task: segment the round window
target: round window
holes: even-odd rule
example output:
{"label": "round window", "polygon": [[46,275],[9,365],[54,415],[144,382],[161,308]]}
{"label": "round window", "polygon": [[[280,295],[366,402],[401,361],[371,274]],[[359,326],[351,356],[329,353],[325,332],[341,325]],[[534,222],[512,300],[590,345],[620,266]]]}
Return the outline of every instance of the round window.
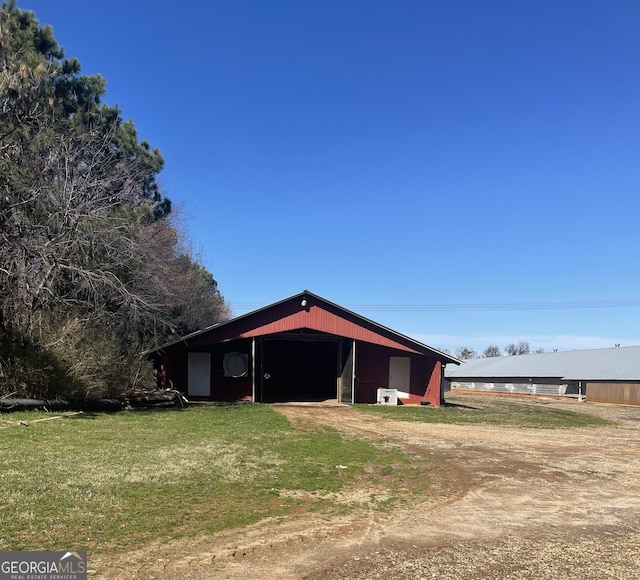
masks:
{"label": "round window", "polygon": [[245,377],[248,373],[248,355],[242,353],[234,352],[225,354],[223,363],[224,375],[235,378]]}

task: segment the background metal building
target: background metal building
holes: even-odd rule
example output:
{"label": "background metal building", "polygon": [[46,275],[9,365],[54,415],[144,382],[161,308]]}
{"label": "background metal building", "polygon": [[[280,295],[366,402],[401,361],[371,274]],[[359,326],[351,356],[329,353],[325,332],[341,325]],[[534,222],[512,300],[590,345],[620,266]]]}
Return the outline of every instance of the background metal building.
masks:
{"label": "background metal building", "polygon": [[446,369],[446,378],[452,390],[466,390],[480,392],[492,392],[577,397],[582,393],[588,401],[640,405],[640,346],[585,350],[475,359],[467,361],[459,367]]}

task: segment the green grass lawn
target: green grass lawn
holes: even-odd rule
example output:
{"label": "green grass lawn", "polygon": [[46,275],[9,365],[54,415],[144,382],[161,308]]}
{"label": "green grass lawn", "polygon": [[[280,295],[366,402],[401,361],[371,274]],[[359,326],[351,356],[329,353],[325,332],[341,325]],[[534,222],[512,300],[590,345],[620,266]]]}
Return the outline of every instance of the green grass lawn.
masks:
{"label": "green grass lawn", "polygon": [[[0,550],[110,550],[241,527],[267,518],[309,511],[335,514],[345,510],[386,509],[426,492],[432,480],[430,463],[403,455],[394,448],[345,437],[334,430],[308,422],[293,427],[286,418],[268,406],[255,404],[220,407],[192,408],[182,411],[143,411],[108,414],[66,414],[60,419],[41,421],[59,415],[39,412],[0,415]],[[489,398],[441,408],[419,407],[353,406],[358,412],[380,414],[391,419],[439,423],[480,423],[524,427],[582,427],[612,424],[598,418],[539,405]]]}
{"label": "green grass lawn", "polygon": [[[69,414],[58,420],[38,421],[56,415],[38,412],[0,415],[0,550],[107,550],[138,545],[146,542],[215,532],[253,523],[265,518],[312,510],[321,512],[357,509],[384,509],[395,501],[408,501],[407,486],[415,493],[424,493],[429,484],[429,463],[416,463],[398,452],[355,439],[348,439],[333,430],[311,424],[297,429],[271,407],[255,404],[223,407],[192,408],[182,411],[125,412],[114,414]],[[371,489],[371,500],[349,502],[349,491]],[[376,490],[389,489],[387,501],[374,500]],[[29,426],[18,426],[23,419]]]}
{"label": "green grass lawn", "polygon": [[510,401],[497,397],[486,396],[481,399],[476,397],[467,401],[456,399],[456,403],[436,408],[429,406],[396,406],[370,405],[354,405],[355,409],[363,413],[373,413],[391,419],[428,423],[451,424],[486,424],[516,427],[547,428],[565,428],[611,426],[616,424],[591,415],[553,408],[545,405],[526,402],[522,400]]}

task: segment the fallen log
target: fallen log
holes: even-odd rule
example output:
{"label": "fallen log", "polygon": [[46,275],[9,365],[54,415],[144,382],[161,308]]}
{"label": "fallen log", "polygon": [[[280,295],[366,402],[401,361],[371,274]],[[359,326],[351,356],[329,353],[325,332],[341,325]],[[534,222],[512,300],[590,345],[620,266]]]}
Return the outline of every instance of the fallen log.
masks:
{"label": "fallen log", "polygon": [[66,411],[70,410],[77,411],[110,412],[121,411],[124,407],[124,401],[119,399],[91,399],[70,401],[57,399],[53,400],[20,398],[4,398],[0,400],[0,412],[32,411],[36,410],[51,411]]}
{"label": "fallen log", "polygon": [[123,398],[102,398],[69,400],[55,399],[0,398],[0,413],[37,410],[50,411],[118,412],[126,408],[133,409],[184,407],[188,401],[176,391],[140,391],[126,394]]}

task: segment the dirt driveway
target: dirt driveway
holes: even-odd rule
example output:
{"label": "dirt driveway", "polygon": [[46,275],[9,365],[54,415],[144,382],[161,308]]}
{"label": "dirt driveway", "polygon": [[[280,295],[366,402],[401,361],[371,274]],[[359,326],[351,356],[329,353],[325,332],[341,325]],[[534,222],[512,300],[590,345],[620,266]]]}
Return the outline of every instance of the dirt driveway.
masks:
{"label": "dirt driveway", "polygon": [[[606,416],[619,422],[618,427],[562,430],[521,429],[472,425],[466,426],[434,425],[391,421],[361,414],[346,406],[282,405],[275,407],[292,421],[313,420],[378,442],[383,438],[405,451],[426,458],[437,466],[438,478],[428,497],[407,509],[384,514],[374,511],[333,519],[304,517],[283,522],[266,522],[223,537],[207,538],[128,554],[127,578],[178,578],[350,580],[355,579],[508,579],[640,579],[640,408],[545,401],[541,404]],[[124,576],[125,563],[113,562],[107,577],[119,578]]]}

